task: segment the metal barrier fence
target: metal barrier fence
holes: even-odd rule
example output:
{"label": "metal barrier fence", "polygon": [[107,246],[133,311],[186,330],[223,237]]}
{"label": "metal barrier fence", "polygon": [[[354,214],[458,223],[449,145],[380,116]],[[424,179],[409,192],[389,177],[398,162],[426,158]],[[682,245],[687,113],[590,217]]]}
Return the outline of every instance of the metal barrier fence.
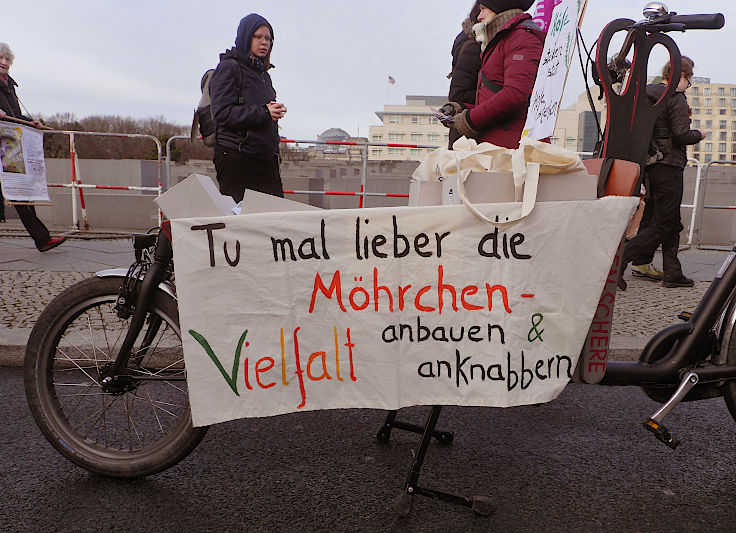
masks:
{"label": "metal barrier fence", "polygon": [[[72,202],[72,228],[77,231],[90,229],[83,190],[86,189],[127,190],[150,191],[160,195],[162,191],[161,173],[162,153],[162,147],[158,138],[152,135],[73,131],[59,130],[45,130],[44,134],[63,134],[69,136],[69,143],[71,163],[71,183],[65,184],[49,183],[48,187],[72,188],[71,198]],[[152,140],[157,148],[157,187],[118,186],[82,184],[75,144],[76,135],[107,137],[130,138],[143,138]],[[82,216],[82,223],[80,223],[77,206],[77,195],[78,193]],[[159,224],[161,221],[161,216],[159,212]]]}
{"label": "metal barrier fence", "polygon": [[[71,183],[48,183],[49,188],[59,187],[72,189],[72,226],[76,231],[89,229],[83,189],[92,189],[139,191],[155,192],[159,195],[171,185],[171,150],[173,142],[190,137],[182,135],[169,137],[166,144],[166,183],[162,184],[162,147],[158,138],[152,135],[72,131],[60,130],[48,130],[44,133],[68,135],[71,159]],[[82,184],[75,144],[76,135],[125,138],[144,138],[154,142],[157,149],[157,187]],[[283,190],[287,194],[314,194],[330,196],[352,196],[359,197],[359,207],[364,207],[366,197],[383,197],[408,198],[408,193],[367,192],[368,147],[410,148],[417,149],[436,149],[438,146],[395,143],[386,143],[282,139],[281,143],[300,144],[349,146],[360,147],[360,151],[362,163],[360,191],[324,191],[302,190]],[[692,208],[687,242],[687,246],[692,246],[695,227],[702,228],[703,209],[736,209],[736,206],[703,206],[699,209],[700,200],[701,164],[697,159],[688,158],[688,162],[693,163],[697,169],[693,204],[682,204],[681,208]],[[714,164],[734,165],[735,161],[715,161],[707,164],[705,175],[702,178],[702,197],[704,202],[708,168]],[[81,225],[78,214],[76,191],[78,193],[82,216]],[[697,248],[707,248],[701,245],[699,230]],[[578,152],[580,156],[593,155],[589,152]],[[730,247],[715,247],[712,249],[730,249]],[[698,212],[699,217],[697,227],[695,223]],[[162,216],[159,211],[159,223]]]}
{"label": "metal barrier fence", "polygon": [[[408,198],[408,193],[393,193],[367,192],[367,164],[368,160],[367,153],[368,147],[391,147],[436,149],[436,146],[387,143],[363,143],[348,141],[320,141],[284,139],[280,142],[298,144],[360,146],[361,150],[362,166],[360,191],[322,191],[300,190],[284,190],[284,194],[309,194],[343,196],[360,196],[359,207],[364,207],[365,198],[370,196]],[[690,220],[687,243],[687,247],[692,246],[699,195],[699,190],[701,179],[701,164],[699,160],[692,158],[688,158],[688,162],[693,163],[697,169],[693,204],[682,204],[681,208],[692,208]],[[171,146],[174,141],[182,139],[190,139],[190,137],[181,135],[169,138],[166,144],[167,186],[171,184]],[[577,152],[581,156],[592,156],[593,152]]]}
{"label": "metal barrier fence", "polygon": [[714,245],[703,245],[701,237],[702,233],[703,216],[705,209],[726,210],[736,210],[736,206],[722,205],[705,205],[705,198],[708,174],[712,165],[727,165],[731,166],[736,165],[736,161],[720,160],[709,162],[706,167],[703,179],[702,194],[702,206],[699,211],[699,215],[698,228],[699,228],[698,237],[696,245],[698,249],[723,250],[732,250],[733,242],[726,246]]}
{"label": "metal barrier fence", "polygon": [[[408,198],[408,193],[367,192],[367,179],[368,147],[377,147],[423,149],[437,149],[436,145],[422,145],[395,143],[384,143],[344,141],[301,140],[289,139],[282,139],[281,143],[288,144],[330,145],[337,146],[351,146],[360,148],[362,166],[360,191],[323,191],[301,190],[284,190],[284,194],[302,194],[334,196],[354,196],[359,197],[359,207],[364,207],[366,197],[391,197]],[[167,140],[166,147],[167,181],[168,186],[171,182],[171,146],[174,141],[184,139],[190,139],[190,136],[173,136]]]}
{"label": "metal barrier fence", "polygon": [[695,164],[697,169],[693,201],[693,205],[681,204],[681,208],[688,208],[692,209],[691,213],[687,243],[687,247],[691,247],[695,228],[696,214],[698,210],[699,200],[699,191],[701,180],[701,165],[700,161],[694,158],[688,158],[687,161]]}

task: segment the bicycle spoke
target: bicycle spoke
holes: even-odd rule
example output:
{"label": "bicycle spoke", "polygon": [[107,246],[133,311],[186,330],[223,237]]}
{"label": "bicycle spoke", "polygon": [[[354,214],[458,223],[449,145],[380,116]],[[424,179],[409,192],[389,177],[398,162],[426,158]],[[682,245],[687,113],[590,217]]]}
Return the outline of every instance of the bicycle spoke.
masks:
{"label": "bicycle spoke", "polygon": [[[99,396],[102,392],[91,394],[85,393],[77,393],[72,395],[66,403],[60,403],[59,407],[68,419],[72,416],[77,409],[81,406],[85,397],[90,396],[95,397]],[[90,383],[85,385],[79,385],[85,387],[86,390],[91,390],[95,385]],[[77,400],[76,404],[72,405],[73,400]],[[55,388],[58,385],[54,384]],[[58,393],[56,397],[59,397]]]}
{"label": "bicycle spoke", "polygon": [[57,353],[61,353],[64,357],[64,359],[70,362],[93,382],[99,386],[98,380],[90,375],[86,370],[76,363],[76,361],[67,355],[64,351],[57,347]]}

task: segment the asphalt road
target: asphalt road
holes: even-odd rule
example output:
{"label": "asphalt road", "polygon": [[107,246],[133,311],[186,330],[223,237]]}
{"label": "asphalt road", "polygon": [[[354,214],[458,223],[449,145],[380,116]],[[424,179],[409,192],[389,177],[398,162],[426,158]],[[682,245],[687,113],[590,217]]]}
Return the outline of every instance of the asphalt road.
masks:
{"label": "asphalt road", "polygon": [[[736,466],[736,426],[721,398],[680,405],[665,422],[684,443],[672,451],[643,429],[640,423],[658,407],[638,389],[569,385],[558,400],[542,405],[507,409],[446,407],[439,425],[456,433],[452,446],[432,444],[419,484],[469,495],[490,495],[497,510],[491,517],[476,517],[470,510],[416,496],[410,517],[398,519],[392,505],[401,492],[420,436],[396,430],[389,444],[379,444],[374,437],[386,413],[374,410],[319,411],[231,422],[212,427],[200,446],[181,464],[155,476],[136,481],[118,481],[94,476],[68,462],[45,441],[32,419],[25,401],[21,368],[0,368],[0,473],[0,532],[62,531],[253,532],[473,532],[480,531],[529,532],[733,532],[736,528]],[[402,409],[403,417],[420,423],[429,408]]]}

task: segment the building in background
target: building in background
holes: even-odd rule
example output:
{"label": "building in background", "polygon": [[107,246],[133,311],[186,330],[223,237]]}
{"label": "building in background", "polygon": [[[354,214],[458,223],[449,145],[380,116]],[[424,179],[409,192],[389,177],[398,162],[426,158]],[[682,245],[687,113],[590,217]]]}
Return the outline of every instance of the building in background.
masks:
{"label": "building in background", "polygon": [[439,122],[431,108],[438,108],[448,101],[446,96],[429,96],[407,95],[405,105],[385,105],[383,111],[375,112],[383,125],[369,127],[369,142],[383,144],[403,144],[424,146],[424,148],[407,147],[373,146],[369,147],[369,160],[406,160],[421,161],[428,154],[438,147],[447,145],[449,141],[449,130]]}
{"label": "building in background", "polygon": [[[715,83],[706,77],[693,77],[691,88],[687,90],[688,102],[692,110],[691,127],[707,133],[707,138],[695,145],[687,146],[687,155],[704,165],[714,161],[736,161],[736,84]],[[551,140],[555,144],[580,152],[592,152],[597,138],[597,126],[585,92],[578,97],[577,103],[559,111],[554,135]],[[605,106],[602,100],[596,100],[598,88],[592,87],[592,93],[602,129],[605,124]],[[659,83],[660,77],[650,77],[648,83]]]}
{"label": "building in background", "polygon": [[594,116],[588,98],[587,93],[583,92],[578,98],[576,102],[564,109],[559,110],[553,136],[551,138],[552,143],[574,151],[586,153],[593,152],[598,138],[598,123],[603,129],[605,118],[605,107],[604,100],[597,100],[597,87],[592,87],[591,92],[596,111]]}
{"label": "building in background", "polygon": [[[382,111],[375,112],[382,124],[369,127],[368,143],[410,145],[413,146],[369,146],[368,160],[421,161],[436,148],[447,145],[449,138],[448,130],[437,120],[431,108],[439,108],[447,101],[445,96],[435,96],[407,95],[405,105],[385,105]],[[688,93],[688,100],[692,110],[692,128],[707,132],[707,138],[700,143],[687,148],[688,156],[698,160],[703,164],[719,160],[736,161],[736,84],[712,83],[710,78],[694,77]],[[605,101],[597,99],[599,89],[595,86],[590,89],[596,112],[591,109],[587,93],[583,92],[574,104],[559,110],[551,143],[582,153],[592,153],[599,138],[598,129],[605,128]],[[319,136],[320,140],[358,140],[348,136],[346,132],[333,127]],[[326,153],[342,154],[347,159],[352,159],[359,155],[357,150],[325,148],[312,149]],[[649,82],[657,82],[659,78],[650,78]]]}
{"label": "building in background", "polygon": [[700,77],[693,77],[691,88],[687,92],[688,102],[692,110],[692,128],[701,130],[708,133],[706,139],[695,145],[688,146],[687,150],[688,156],[698,160],[702,164],[720,160],[736,161],[736,84],[712,83],[710,78]]}

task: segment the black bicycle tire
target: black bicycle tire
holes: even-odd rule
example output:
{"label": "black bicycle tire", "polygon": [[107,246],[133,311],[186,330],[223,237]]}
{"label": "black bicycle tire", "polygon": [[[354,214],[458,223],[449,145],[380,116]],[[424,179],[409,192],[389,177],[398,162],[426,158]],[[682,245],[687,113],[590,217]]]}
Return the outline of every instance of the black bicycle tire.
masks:
{"label": "black bicycle tire", "polygon": [[[32,330],[26,349],[24,365],[26,394],[29,405],[37,424],[48,441],[64,456],[77,465],[91,472],[108,477],[131,479],[140,478],[160,472],[180,462],[197,446],[207,432],[208,427],[192,427],[191,414],[187,404],[186,415],[181,416],[169,434],[137,453],[105,452],[85,444],[82,437],[66,424],[49,379],[48,365],[53,359],[61,334],[73,322],[75,309],[81,309],[95,301],[115,301],[123,278],[109,278],[93,277],[81,281],[62,292],[43,311]],[[178,313],[176,301],[162,290],[157,290],[152,301],[151,309],[170,324],[181,339],[178,325]]]}

